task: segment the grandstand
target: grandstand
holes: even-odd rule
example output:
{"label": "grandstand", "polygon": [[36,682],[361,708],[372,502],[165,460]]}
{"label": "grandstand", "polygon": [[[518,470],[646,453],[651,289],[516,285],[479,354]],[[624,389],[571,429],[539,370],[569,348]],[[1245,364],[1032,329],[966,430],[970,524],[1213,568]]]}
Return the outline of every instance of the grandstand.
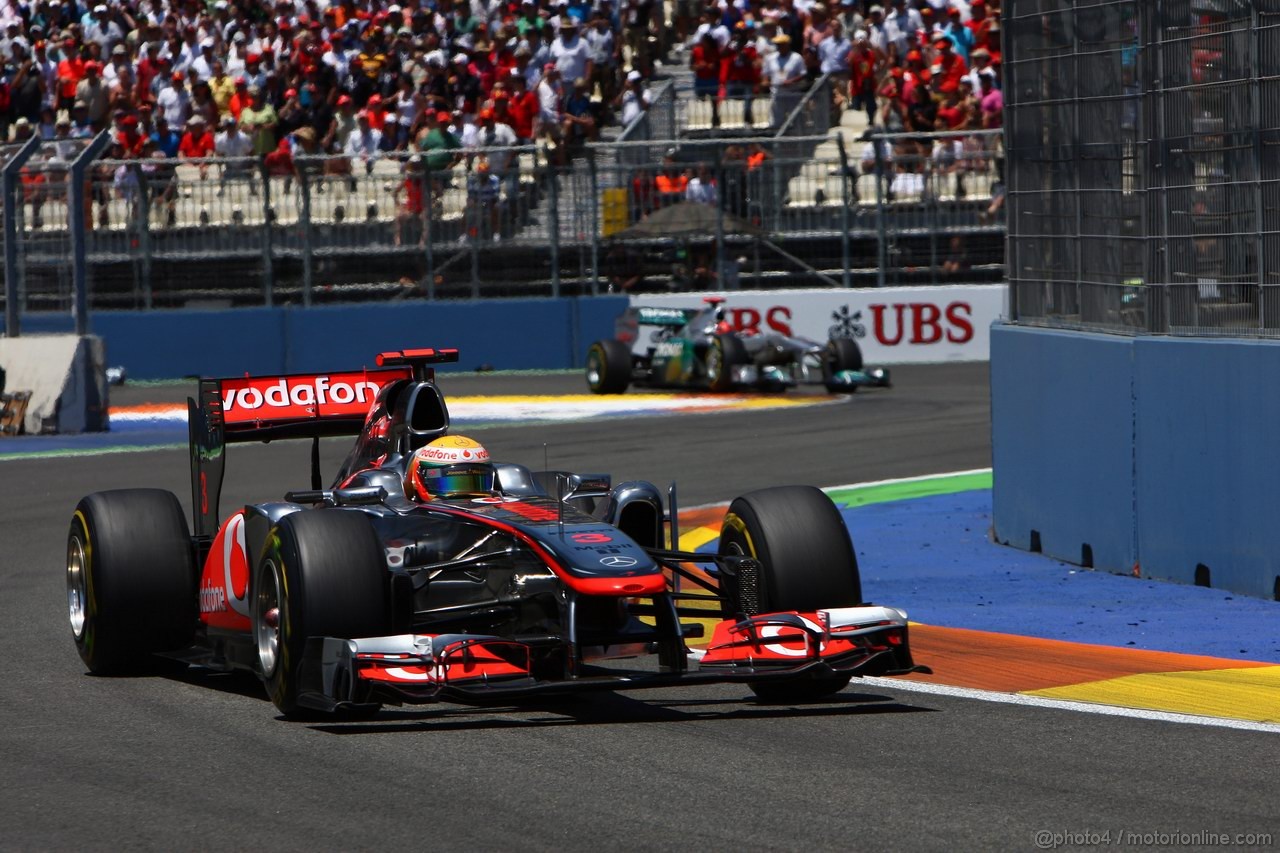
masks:
{"label": "grandstand", "polygon": [[[343,22],[292,16],[273,31],[232,17],[193,20],[194,44],[248,73],[274,51],[277,70],[252,76],[228,101],[257,85],[277,115],[278,146],[261,145],[260,131],[252,131],[256,154],[245,160],[223,156],[221,134],[210,150],[183,136],[176,161],[143,160],[129,148],[129,129],[184,100],[203,104],[216,120],[227,114],[202,94],[219,77],[205,78],[187,54],[162,41],[153,67],[156,25],[139,22],[139,43],[127,42],[120,76],[185,66],[185,74],[136,92],[112,113],[88,122],[75,110],[54,113],[57,126],[72,122],[80,147],[101,127],[102,151],[86,167],[85,215],[70,218],[65,129],[11,122],[14,142],[46,137],[17,167],[23,177],[5,188],[15,209],[14,236],[22,245],[5,272],[22,278],[24,307],[64,309],[72,291],[62,265],[79,229],[96,305],[147,307],[214,301],[232,304],[379,297],[597,292],[620,286],[605,268],[620,256],[640,262],[649,288],[838,285],[997,280],[1003,271],[1000,154],[994,132],[962,134],[981,143],[961,149],[960,135],[904,133],[891,123],[871,127],[865,111],[842,108],[847,83],[840,73],[811,73],[803,91],[754,94],[749,122],[744,99],[723,88],[712,97],[698,96],[684,46],[669,44],[667,22],[650,20],[648,47],[620,49],[605,74],[594,74],[590,105],[572,101],[582,87],[558,87],[534,124],[516,121],[516,94],[494,84],[487,63],[505,64],[530,48],[549,48],[497,14],[488,31],[461,35],[412,9],[375,3],[353,6],[368,15]],[[688,179],[702,168],[728,224],[713,233],[641,243],[616,236],[658,205],[645,184],[673,161]],[[449,101],[442,126],[463,144],[447,165],[416,185],[413,156],[441,97]],[[391,144],[342,151],[333,141],[334,105],[354,99]],[[478,143],[483,113],[500,105],[523,133]],[[612,94],[638,77],[649,109],[611,111]],[[481,82],[474,92],[454,78],[440,82],[440,61],[463,66]],[[58,48],[92,67],[99,49],[82,38]],[[889,46],[876,73],[886,81],[906,58]],[[522,72],[545,88],[565,61],[550,53],[544,73]],[[866,160],[870,131],[892,152],[884,163]],[[398,97],[394,87],[406,77],[423,81],[414,98]],[[378,63],[399,65],[399,76],[360,77]],[[478,174],[487,160],[506,161],[501,174]],[[589,131],[579,138],[570,117],[589,116]],[[543,3],[544,18],[561,23],[558,7]],[[797,43],[817,23],[797,21]],[[440,52],[446,35],[461,53]],[[715,272],[695,282],[694,266]],[[563,43],[588,39],[590,26]],[[926,51],[932,36],[914,36]]]}

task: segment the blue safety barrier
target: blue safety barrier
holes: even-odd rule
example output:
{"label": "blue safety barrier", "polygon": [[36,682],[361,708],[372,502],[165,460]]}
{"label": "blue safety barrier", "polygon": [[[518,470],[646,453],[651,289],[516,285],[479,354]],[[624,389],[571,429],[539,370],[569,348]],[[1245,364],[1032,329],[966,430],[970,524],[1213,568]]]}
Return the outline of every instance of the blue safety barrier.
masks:
{"label": "blue safety barrier", "polygon": [[[556,369],[580,367],[590,342],[613,335],[615,318],[629,305],[624,295],[574,298],[501,299],[336,305],[310,308],[286,307],[220,310],[95,311],[90,320],[92,333],[105,339],[108,365],[124,366],[133,379],[161,379],[197,375],[227,375],[321,371],[369,365],[379,351],[419,346],[459,347],[463,358],[455,369],[472,370],[484,364],[496,369]],[[32,313],[23,317],[23,334],[69,331],[73,324],[70,316]]]}
{"label": "blue safety barrier", "polygon": [[1091,556],[1094,568],[1204,585],[1267,598],[1280,597],[1280,525],[1275,522],[1280,491],[1280,443],[1273,440],[1280,417],[1280,398],[1269,392],[1280,379],[1280,342],[1111,336],[997,325],[992,328],[993,513],[996,539],[1019,548],[1031,549],[1033,530],[1043,553],[1077,564]]}

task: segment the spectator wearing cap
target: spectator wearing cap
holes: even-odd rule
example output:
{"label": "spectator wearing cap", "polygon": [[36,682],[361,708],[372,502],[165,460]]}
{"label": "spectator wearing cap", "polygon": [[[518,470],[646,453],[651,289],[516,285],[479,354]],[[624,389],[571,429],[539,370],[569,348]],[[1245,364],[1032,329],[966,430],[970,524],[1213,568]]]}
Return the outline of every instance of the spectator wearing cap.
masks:
{"label": "spectator wearing cap", "polygon": [[[349,95],[343,94],[338,97],[335,104],[336,108],[321,138],[321,146],[326,153],[339,153],[344,149],[347,139],[357,128],[354,105]],[[350,174],[350,165],[347,161],[344,166],[340,166],[341,174]]]}
{"label": "spectator wearing cap", "polygon": [[251,87],[247,90],[251,103],[240,112],[241,129],[252,137],[253,143],[254,155],[263,156],[276,150],[276,131],[279,117],[274,107],[265,99],[262,89],[258,87]]}
{"label": "spectator wearing cap", "polygon": [[41,78],[42,104],[59,108],[58,62],[49,56],[47,45],[44,40],[38,39],[33,44],[33,66]]}
{"label": "spectator wearing cap", "polygon": [[773,101],[771,109],[771,128],[780,128],[793,108],[797,106],[802,95],[807,81],[807,71],[804,60],[791,49],[791,37],[784,33],[774,37],[773,41],[777,49],[776,53],[765,61],[764,74],[773,94]]}
{"label": "spectator wearing cap", "polygon": [[590,49],[587,43],[578,33],[577,25],[568,16],[562,16],[560,24],[559,37],[550,45],[550,53],[562,80],[571,81],[581,78],[590,79],[593,73],[594,64],[591,59]]}
{"label": "spectator wearing cap", "polygon": [[190,65],[189,70],[201,79],[208,80],[213,76],[216,58],[214,53],[215,43],[213,37],[207,36],[198,41],[198,53],[193,59]]}
{"label": "spectator wearing cap", "polygon": [[461,153],[461,143],[449,130],[450,114],[443,111],[433,113],[429,111],[424,115],[424,126],[415,142],[415,147],[423,158],[430,182],[432,198],[437,200],[435,204],[439,206],[438,199],[450,181],[450,170],[459,162]]}
{"label": "spectator wearing cap", "polygon": [[968,71],[967,64],[963,58],[953,50],[954,41],[949,35],[939,34],[934,39],[936,54],[930,67],[931,83],[935,90],[944,95],[958,90],[960,82]]}
{"label": "spectator wearing cap", "polygon": [[71,137],[76,138],[90,138],[96,134],[88,114],[88,105],[83,101],[76,100],[72,102],[71,115],[72,122]]}
{"label": "spectator wearing cap", "polygon": [[822,59],[819,53],[819,48],[824,41],[830,38],[833,32],[826,5],[822,3],[815,3],[810,7],[808,23],[803,27],[802,46],[802,53],[810,72],[811,77],[817,77]]}
{"label": "spectator wearing cap", "polygon": [[111,50],[108,60],[104,64],[101,74],[104,83],[110,86],[115,84],[122,71],[128,71],[130,80],[133,80],[133,67],[130,61],[128,49],[124,44],[116,44]]}
{"label": "spectator wearing cap", "polygon": [[98,3],[81,19],[82,36],[86,43],[92,42],[98,44],[105,55],[114,45],[123,41],[126,35],[125,27],[121,25],[122,10],[110,8],[107,4]]}
{"label": "spectator wearing cap", "polygon": [[588,81],[583,77],[575,81],[572,89],[565,98],[562,131],[562,137],[567,144],[579,144],[594,140],[598,133],[598,119],[591,98]]}
{"label": "spectator wearing cap", "polygon": [[409,241],[410,226],[412,223],[419,232],[418,241],[420,247],[424,246],[428,236],[425,199],[427,191],[428,178],[423,156],[419,154],[414,154],[409,157],[405,167],[405,177],[393,193],[394,200],[397,206],[397,225],[394,237],[394,245],[398,247]]}
{"label": "spectator wearing cap", "polygon": [[864,110],[868,118],[868,125],[874,125],[877,106],[876,101],[877,83],[883,75],[888,63],[886,55],[872,47],[866,30],[856,32],[850,56],[850,95],[852,108]]}
{"label": "spectator wearing cap", "polygon": [[62,49],[63,59],[57,64],[58,105],[60,109],[71,109],[76,99],[75,94],[80,81],[84,78],[84,62],[76,41],[73,37],[68,37],[63,40]]}
{"label": "spectator wearing cap", "polygon": [[239,122],[243,109],[250,105],[251,99],[249,92],[248,81],[242,76],[235,78],[235,90],[228,103],[227,111]]}
{"label": "spectator wearing cap", "polygon": [[366,175],[372,172],[375,161],[379,157],[382,145],[382,133],[380,128],[375,126],[368,109],[356,113],[357,127],[348,137],[342,153],[353,166],[357,163],[362,164]]}
{"label": "spectator wearing cap", "polygon": [[219,180],[218,197],[224,194],[227,181],[248,179],[250,195],[256,195],[255,171],[251,166],[252,140],[240,130],[238,121],[228,113],[221,120],[221,128],[214,138],[214,155],[227,161],[222,164],[222,170]]}
{"label": "spectator wearing cap", "polygon": [[869,7],[865,25],[870,43],[874,48],[891,57],[900,57],[904,49],[893,36],[897,36],[897,30],[889,28],[886,21],[883,6],[876,3]]}
{"label": "spectator wearing cap", "polygon": [[170,126],[176,129],[185,127],[191,113],[191,97],[186,87],[185,75],[180,71],[175,71],[164,78],[155,100],[156,109],[164,114]]}
{"label": "spectator wearing cap", "polygon": [[951,41],[954,52],[968,65],[971,51],[975,47],[974,32],[963,23],[961,10],[954,6],[948,8],[948,21],[942,31],[945,36]]}
{"label": "spectator wearing cap", "polygon": [[[38,121],[34,122],[35,134],[44,141],[52,140],[56,137],[58,122],[54,109],[50,106],[40,108]],[[69,120],[63,119],[68,129],[70,125]]]}
{"label": "spectator wearing cap", "polygon": [[467,177],[467,209],[466,220],[467,232],[464,236],[464,240],[489,238],[496,242],[501,238],[502,185],[499,176],[494,174],[488,161],[481,157]]}
{"label": "spectator wearing cap", "polygon": [[997,72],[993,69],[985,69],[979,74],[981,89],[978,93],[982,127],[988,129],[996,129],[1002,127],[1003,105],[1003,96],[1002,91],[997,85],[998,81]]}
{"label": "spectator wearing cap", "polygon": [[[193,159],[198,160],[211,157],[215,154],[215,140],[206,120],[203,115],[193,115],[188,122],[187,128],[179,144],[179,158],[184,160]],[[203,162],[198,165],[201,181],[207,178],[209,165]]]}
{"label": "spectator wearing cap", "polygon": [[631,70],[627,75],[625,88],[617,97],[614,102],[614,108],[620,110],[621,123],[624,128],[628,127],[642,116],[651,107],[651,98],[645,86],[643,76],[639,70]]}

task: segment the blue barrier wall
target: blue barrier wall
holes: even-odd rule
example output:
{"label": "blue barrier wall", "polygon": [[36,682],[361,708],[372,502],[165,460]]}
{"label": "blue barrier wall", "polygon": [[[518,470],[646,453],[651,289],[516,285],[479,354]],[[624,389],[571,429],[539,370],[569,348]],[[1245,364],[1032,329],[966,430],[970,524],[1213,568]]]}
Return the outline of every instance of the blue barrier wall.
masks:
{"label": "blue barrier wall", "polygon": [[994,325],[992,331],[993,510],[997,540],[1026,549],[1032,528],[1040,533],[1042,552],[1062,560],[1080,563],[1080,545],[1090,543],[1095,567],[1126,574],[1138,562],[1142,576],[1192,583],[1207,580],[1212,587],[1269,598],[1280,592],[1280,523],[1280,443],[1274,438],[1280,414],[1280,342],[1107,336]]}
{"label": "blue barrier wall", "polygon": [[[614,334],[614,320],[628,305],[627,296],[582,298],[416,302],[336,305],[310,308],[287,307],[225,310],[97,311],[91,317],[91,332],[105,339],[108,365],[125,367],[132,379],[160,379],[187,376],[320,371],[371,365],[374,354],[385,350],[423,346],[458,347],[462,357],[458,369],[470,370],[484,363],[499,369],[560,369],[580,366],[588,344]],[[31,314],[23,317],[23,333],[68,332],[73,325],[69,315]]]}
{"label": "blue barrier wall", "polygon": [[994,524],[997,540],[1025,550],[1031,546],[1032,531],[1038,531],[1042,553],[1073,563],[1081,564],[1086,544],[1091,549],[1093,566],[1111,571],[1129,571],[1135,560],[1133,514],[1133,382],[1131,340],[1120,337],[1019,328],[996,323],[991,330],[991,373]]}
{"label": "blue barrier wall", "polygon": [[1280,442],[1276,438],[1280,417],[1280,344],[1268,341],[1183,341],[1154,338],[1136,340],[1136,384],[1139,389],[1136,424],[1138,532],[1143,575],[1194,583],[1197,564],[1207,568],[1211,586],[1266,597],[1275,596],[1280,564]]}

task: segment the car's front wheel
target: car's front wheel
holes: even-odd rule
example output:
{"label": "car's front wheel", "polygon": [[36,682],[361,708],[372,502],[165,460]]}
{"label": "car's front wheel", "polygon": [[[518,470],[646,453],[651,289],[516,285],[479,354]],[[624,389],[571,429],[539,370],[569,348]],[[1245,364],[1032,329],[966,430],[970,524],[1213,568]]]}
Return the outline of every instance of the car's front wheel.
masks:
{"label": "car's front wheel", "polygon": [[170,492],[153,489],[132,489],[92,493],[81,500],[73,514],[67,541],[66,582],[69,620],[78,653],[89,670],[97,675],[140,671],[156,662],[154,653],[180,650],[191,644],[197,620],[197,579],[188,524],[178,499]]}
{"label": "car's front wheel", "polygon": [[272,531],[254,577],[252,621],[260,675],[275,706],[288,717],[304,711],[300,705],[302,659],[308,637],[360,638],[386,635],[388,626],[388,577],[382,548],[370,522],[360,512],[337,509],[300,511],[284,517]]}
{"label": "car's front wheel", "polygon": [[[792,611],[805,612],[861,604],[860,577],[851,539],[837,508],[823,492],[810,486],[782,486],[749,493],[732,501],[722,526],[718,553],[752,557],[759,561],[762,573],[757,611],[761,613]],[[759,698],[769,701],[811,701],[839,691],[849,683],[850,675],[836,674],[823,677],[803,676],[754,682],[749,685]]]}

